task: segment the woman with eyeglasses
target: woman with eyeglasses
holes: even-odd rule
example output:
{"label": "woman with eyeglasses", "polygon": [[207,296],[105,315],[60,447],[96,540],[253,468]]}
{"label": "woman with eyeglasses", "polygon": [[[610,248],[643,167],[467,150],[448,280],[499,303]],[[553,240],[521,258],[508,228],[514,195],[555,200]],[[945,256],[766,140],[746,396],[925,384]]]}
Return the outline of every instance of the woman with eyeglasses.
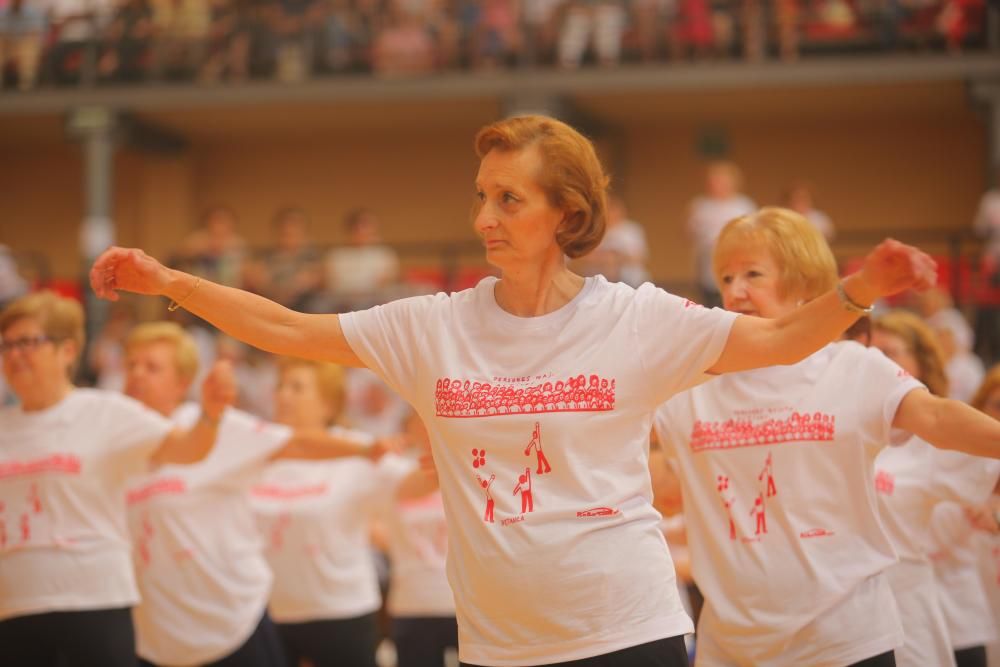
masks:
{"label": "woman with eyeglasses", "polygon": [[135,640],[130,608],[138,602],[125,509],[126,480],[153,464],[189,464],[205,458],[215,440],[219,416],[235,394],[231,376],[225,373],[210,374],[204,385],[201,412],[189,429],[174,429],[166,418],[119,394],[74,387],[71,379],[84,342],[83,312],[79,303],[46,291],[17,299],[0,312],[0,348],[5,379],[20,405],[0,409],[0,662],[11,665],[129,667],[135,664]]}

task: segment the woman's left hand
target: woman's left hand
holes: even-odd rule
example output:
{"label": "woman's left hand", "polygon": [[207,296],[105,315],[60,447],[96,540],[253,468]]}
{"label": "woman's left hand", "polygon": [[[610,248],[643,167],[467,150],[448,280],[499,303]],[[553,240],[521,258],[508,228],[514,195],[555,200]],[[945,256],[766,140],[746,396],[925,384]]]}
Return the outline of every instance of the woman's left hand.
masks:
{"label": "woman's left hand", "polygon": [[937,266],[934,259],[919,249],[892,239],[886,239],[868,254],[860,271],[852,275],[847,291],[852,300],[862,304],[868,305],[880,298],[890,296],[909,289],[922,290],[927,289],[936,283],[937,273]]}
{"label": "woman's left hand", "polygon": [[224,360],[218,360],[212,367],[203,382],[201,404],[203,414],[210,419],[217,422],[221,417],[225,408],[235,403],[237,395],[235,376],[231,362]]}

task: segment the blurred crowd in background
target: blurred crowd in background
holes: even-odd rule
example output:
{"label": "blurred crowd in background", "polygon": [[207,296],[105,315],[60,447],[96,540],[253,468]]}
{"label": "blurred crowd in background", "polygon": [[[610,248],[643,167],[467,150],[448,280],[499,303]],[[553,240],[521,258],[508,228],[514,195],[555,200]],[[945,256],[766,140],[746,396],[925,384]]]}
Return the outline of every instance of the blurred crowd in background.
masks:
{"label": "blurred crowd in background", "polygon": [[802,53],[910,50],[998,49],[997,0],[0,0],[0,77],[4,88],[30,89],[36,86],[161,81],[233,82],[254,79],[297,81],[320,75],[416,76],[445,71],[548,67],[572,69],[587,65],[614,66],[624,63],[730,59],[795,61]]}

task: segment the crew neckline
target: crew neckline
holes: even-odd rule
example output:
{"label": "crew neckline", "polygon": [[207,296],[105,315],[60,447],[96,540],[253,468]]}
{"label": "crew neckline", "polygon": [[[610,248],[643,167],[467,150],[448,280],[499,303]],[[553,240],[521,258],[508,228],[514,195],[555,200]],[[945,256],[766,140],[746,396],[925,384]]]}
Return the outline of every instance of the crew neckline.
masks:
{"label": "crew neckline", "polygon": [[521,328],[536,328],[564,322],[570,318],[578,309],[580,304],[595,290],[598,283],[598,277],[585,277],[583,286],[576,295],[565,304],[553,311],[542,315],[523,317],[512,314],[500,307],[495,297],[495,288],[500,278],[490,277],[483,280],[481,297],[488,316],[501,321],[509,325]]}

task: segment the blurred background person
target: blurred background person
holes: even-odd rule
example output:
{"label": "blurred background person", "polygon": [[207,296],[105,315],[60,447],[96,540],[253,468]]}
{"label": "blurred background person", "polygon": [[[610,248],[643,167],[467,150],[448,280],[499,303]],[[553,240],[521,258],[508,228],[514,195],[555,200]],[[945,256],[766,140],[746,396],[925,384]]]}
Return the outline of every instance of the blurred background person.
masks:
{"label": "blurred background person", "polygon": [[607,67],[619,64],[621,58],[622,42],[628,16],[621,0],[569,0],[565,11],[558,42],[558,62],[562,67],[570,69],[578,68],[582,63],[585,55],[591,46],[595,60],[599,65]]}
{"label": "blurred background person", "polygon": [[797,181],[787,187],[783,196],[783,205],[788,208],[802,215],[819,230],[828,243],[833,241],[836,231],[833,223],[829,216],[815,207],[813,189],[808,183]]}
{"label": "blurred background person", "polygon": [[37,81],[47,27],[46,11],[33,0],[10,0],[5,6],[0,6],[0,90],[4,87],[5,73],[9,70],[16,73],[17,87],[22,90],[28,90],[34,87]]}
{"label": "blurred background person", "polygon": [[623,282],[633,287],[637,287],[650,279],[647,263],[649,251],[645,231],[642,225],[629,218],[624,198],[616,194],[608,196],[608,214],[604,239],[592,252],[574,263],[574,267],[583,275],[604,275],[609,281]]}
{"label": "blurred background person", "polygon": [[458,635],[454,597],[447,579],[445,568],[448,544],[443,502],[431,460],[429,439],[422,421],[412,410],[406,419],[401,452],[387,454],[379,463],[380,488],[378,520],[390,565],[390,576],[386,606],[391,619],[391,636],[398,656],[397,667],[447,667],[446,655],[457,655]]}
{"label": "blurred background person", "polygon": [[242,287],[244,283],[244,275],[247,258],[248,244],[237,232],[238,220],[234,211],[224,206],[216,206],[209,209],[203,216],[197,229],[186,237],[171,262],[177,267],[209,280],[233,287]]}
{"label": "blurred background person", "polygon": [[321,254],[309,239],[309,220],[304,210],[294,207],[287,207],[276,212],[272,220],[273,241],[269,247],[258,254],[245,268],[245,284],[246,288],[295,310],[308,311],[313,308],[320,292],[323,278]]}
{"label": "blurred background person", "polygon": [[[935,505],[941,502],[954,502],[973,505],[986,503],[1000,478],[1000,462],[937,449],[912,434],[901,444],[883,449],[875,459],[875,487],[884,524],[901,561],[888,568],[886,574],[896,600],[905,633],[904,645],[894,650],[898,667],[920,667],[927,664],[948,665],[954,661],[949,633],[939,599],[928,547],[931,538],[930,525]],[[936,396],[949,396],[944,357],[930,328],[915,314],[904,311],[893,311],[874,319],[871,345],[879,349],[902,369],[920,381]]]}
{"label": "blurred background person", "polygon": [[950,397],[969,403],[985,377],[985,368],[980,358],[973,353],[974,345],[974,334],[972,328],[964,316],[954,305],[951,295],[941,288],[933,288],[915,297],[918,311],[933,331],[945,360],[945,370],[947,375]]}
{"label": "blurred background person", "polygon": [[399,258],[393,249],[381,242],[379,218],[369,209],[358,208],[349,212],[344,219],[344,227],[347,237],[347,243],[332,249],[325,258],[325,288],[334,301],[329,312],[336,312],[345,308],[364,308],[379,302],[382,291],[396,283],[399,277]]}
{"label": "blurred background person", "polygon": [[[373,463],[366,458],[357,457],[325,462],[277,461],[268,466],[250,493],[274,577],[269,607],[283,641],[289,666],[306,659],[314,667],[374,667],[378,633],[376,615],[382,602],[369,533],[380,488]],[[279,360],[280,376],[275,398],[275,421],[298,430],[326,432],[339,439],[363,445],[373,445],[373,437],[337,426],[344,404],[343,368],[332,364],[285,358]]]}
{"label": "blurred background person", "polygon": [[715,161],[708,164],[705,173],[705,192],[690,202],[686,227],[693,241],[698,285],[701,291],[701,303],[707,307],[719,306],[722,302],[712,269],[712,255],[716,240],[723,227],[732,219],[755,212],[756,206],[753,200],[741,193],[742,183],[742,172],[734,163],[727,161]]}

